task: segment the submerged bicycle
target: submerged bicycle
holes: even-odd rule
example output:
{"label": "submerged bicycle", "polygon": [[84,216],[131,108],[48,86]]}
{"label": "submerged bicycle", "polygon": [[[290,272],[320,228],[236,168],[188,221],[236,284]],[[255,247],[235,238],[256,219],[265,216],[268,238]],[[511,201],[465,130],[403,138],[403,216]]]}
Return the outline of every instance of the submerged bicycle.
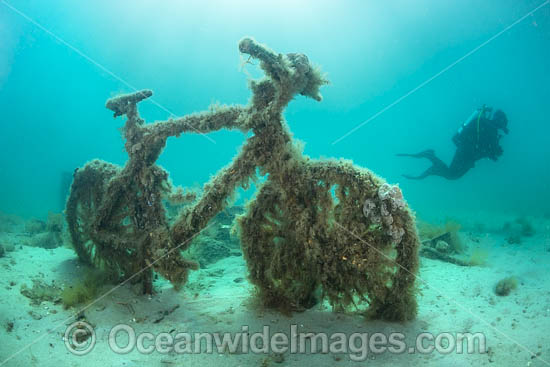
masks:
{"label": "submerged bicycle", "polygon": [[[119,277],[142,283],[144,293],[153,293],[153,271],[168,279],[176,288],[186,283],[189,271],[198,266],[181,255],[189,247],[192,239],[206,227],[211,219],[228,205],[228,200],[238,187],[247,185],[256,178],[257,170],[267,177],[236,222],[251,281],[257,288],[264,305],[286,311],[301,310],[312,306],[321,297],[327,299],[336,309],[365,305],[370,315],[391,320],[411,319],[416,313],[414,284],[418,261],[417,251],[419,244],[412,215],[405,202],[398,187],[389,185],[369,171],[344,160],[313,160],[301,154],[281,113],[297,94],[321,101],[319,88],[327,83],[319,69],[311,65],[307,57],[300,53],[278,54],[248,37],[239,42],[239,51],[259,61],[265,76],[262,80],[250,80],[251,100],[247,106],[213,106],[208,111],[147,125],[138,113],[137,104],[150,96],[152,91],[144,90],[110,99],[106,104],[116,117],[125,115],[127,119],[123,129],[128,160],[123,167],[95,159],[76,171],[65,210],[74,249],[83,262],[113,270]],[[172,186],[167,172],[155,163],[170,137],[178,137],[184,133],[207,133],[222,129],[237,129],[244,133],[252,132],[230,164],[223,168],[206,184],[198,197]],[[177,219],[171,222],[166,215],[166,203],[182,206]]]}

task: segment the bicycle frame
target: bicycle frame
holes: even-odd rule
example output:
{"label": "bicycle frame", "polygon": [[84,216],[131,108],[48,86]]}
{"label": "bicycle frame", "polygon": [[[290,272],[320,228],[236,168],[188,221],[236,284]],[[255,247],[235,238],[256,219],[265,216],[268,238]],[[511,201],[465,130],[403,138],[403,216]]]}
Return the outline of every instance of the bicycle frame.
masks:
{"label": "bicycle frame", "polygon": [[[217,213],[224,209],[232,193],[255,177],[257,168],[268,176],[238,222],[243,250],[249,269],[251,282],[255,284],[265,305],[287,311],[301,310],[312,305],[316,289],[321,288],[323,295],[337,308],[366,303],[372,316],[395,320],[411,319],[417,311],[414,293],[414,278],[418,265],[418,243],[413,218],[396,186],[390,186],[367,170],[341,160],[319,161],[304,156],[293,142],[282,112],[295,95],[300,94],[321,101],[319,89],[326,82],[319,69],[312,66],[304,54],[277,54],[249,37],[239,42],[240,51],[259,61],[266,78],[250,82],[253,98],[248,106],[215,106],[208,111],[146,125],[138,113],[137,104],[152,95],[152,91],[144,90],[108,100],[106,105],[116,117],[126,115],[124,130],[125,146],[129,159],[123,169],[102,161],[92,161],[75,173],[66,212],[72,240],[79,258],[89,264],[101,265],[113,270],[126,279],[141,282],[145,293],[152,293],[152,269],[179,287],[186,282],[189,270],[198,268],[195,264],[183,258],[181,254]],[[187,133],[207,133],[222,129],[236,129],[253,133],[230,164],[219,171],[204,187],[200,197],[184,207],[175,223],[168,223],[162,200],[182,202],[193,198],[170,187],[167,172],[155,164],[169,137]],[[362,211],[368,203],[369,213]]]}

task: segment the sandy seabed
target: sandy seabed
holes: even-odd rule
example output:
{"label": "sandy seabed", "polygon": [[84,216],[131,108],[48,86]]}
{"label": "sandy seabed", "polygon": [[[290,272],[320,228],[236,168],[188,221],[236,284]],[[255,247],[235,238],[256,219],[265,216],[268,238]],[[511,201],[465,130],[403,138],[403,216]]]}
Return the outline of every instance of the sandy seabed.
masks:
{"label": "sandy seabed", "polygon": [[[320,304],[305,312],[287,316],[257,307],[253,297],[254,289],[246,280],[246,264],[241,256],[228,257],[191,274],[189,283],[178,293],[164,280],[156,280],[154,296],[139,295],[128,283],[102,296],[79,314],[93,329],[96,342],[87,354],[76,355],[67,348],[65,334],[79,309],[65,310],[60,303],[46,301],[34,306],[21,292],[22,285],[32,286],[34,278],[61,286],[75,282],[83,272],[74,252],[66,247],[47,249],[23,245],[24,233],[0,233],[0,243],[15,244],[0,260],[0,366],[220,366],[395,366],[550,366],[550,244],[549,219],[534,219],[537,229],[534,236],[522,238],[521,244],[509,244],[504,234],[497,231],[480,232],[463,230],[461,234],[467,246],[487,249],[489,256],[484,266],[463,267],[422,257],[419,275],[419,311],[416,320],[403,324],[365,320],[360,314],[333,313],[326,304]],[[460,333],[481,333],[486,343],[485,350],[468,352],[466,346],[460,354],[453,342]],[[497,296],[494,291],[496,283],[504,277],[516,277],[519,286],[507,296]],[[242,337],[238,348],[219,347],[213,334]],[[420,352],[415,346],[419,334],[426,335],[423,345],[428,349],[437,343],[429,335],[439,340],[444,351]],[[112,346],[123,348],[129,343],[129,326],[146,350],[136,347],[118,354]],[[404,351],[397,353],[382,339],[403,334]],[[293,340],[299,344],[300,334],[305,342],[305,352],[285,350]],[[209,333],[214,343],[212,352],[207,349],[208,336],[200,337],[194,333]],[[175,338],[179,350],[169,349],[169,338]],[[327,336],[329,350],[322,351],[322,339]],[[198,339],[202,342],[200,350],[194,350]],[[115,327],[121,330],[109,341]],[[311,351],[311,343],[317,343],[317,351]],[[247,347],[241,342],[246,339],[251,344]],[[94,338],[87,337],[85,347]],[[337,340],[349,343],[338,345]]]}

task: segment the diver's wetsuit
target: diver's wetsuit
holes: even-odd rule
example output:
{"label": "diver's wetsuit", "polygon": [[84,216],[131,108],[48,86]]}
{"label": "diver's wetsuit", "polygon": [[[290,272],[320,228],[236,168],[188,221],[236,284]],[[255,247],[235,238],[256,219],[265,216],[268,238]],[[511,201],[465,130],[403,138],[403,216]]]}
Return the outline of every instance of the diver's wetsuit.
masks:
{"label": "diver's wetsuit", "polygon": [[501,129],[507,134],[507,120],[506,116],[502,111],[498,110],[492,118],[487,113],[490,109],[483,108],[466,122],[453,137],[453,141],[457,148],[452,161],[449,166],[436,156],[434,150],[426,150],[416,154],[398,154],[398,156],[405,156],[417,158],[425,158],[430,160],[432,164],[428,169],[418,176],[402,175],[406,178],[411,179],[423,179],[431,175],[439,176],[451,180],[458,179],[475,166],[476,161],[483,158],[489,158],[496,161],[503,151],[499,143],[500,138],[499,129]]}

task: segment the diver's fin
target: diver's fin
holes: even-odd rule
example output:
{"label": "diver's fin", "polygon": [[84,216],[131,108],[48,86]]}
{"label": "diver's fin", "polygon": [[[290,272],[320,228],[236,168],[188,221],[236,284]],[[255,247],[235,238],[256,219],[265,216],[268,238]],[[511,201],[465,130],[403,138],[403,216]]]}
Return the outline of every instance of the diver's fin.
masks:
{"label": "diver's fin", "polygon": [[396,154],[396,156],[410,157],[417,158],[422,158],[435,157],[435,152],[433,149],[429,149],[415,154],[401,153]]}

